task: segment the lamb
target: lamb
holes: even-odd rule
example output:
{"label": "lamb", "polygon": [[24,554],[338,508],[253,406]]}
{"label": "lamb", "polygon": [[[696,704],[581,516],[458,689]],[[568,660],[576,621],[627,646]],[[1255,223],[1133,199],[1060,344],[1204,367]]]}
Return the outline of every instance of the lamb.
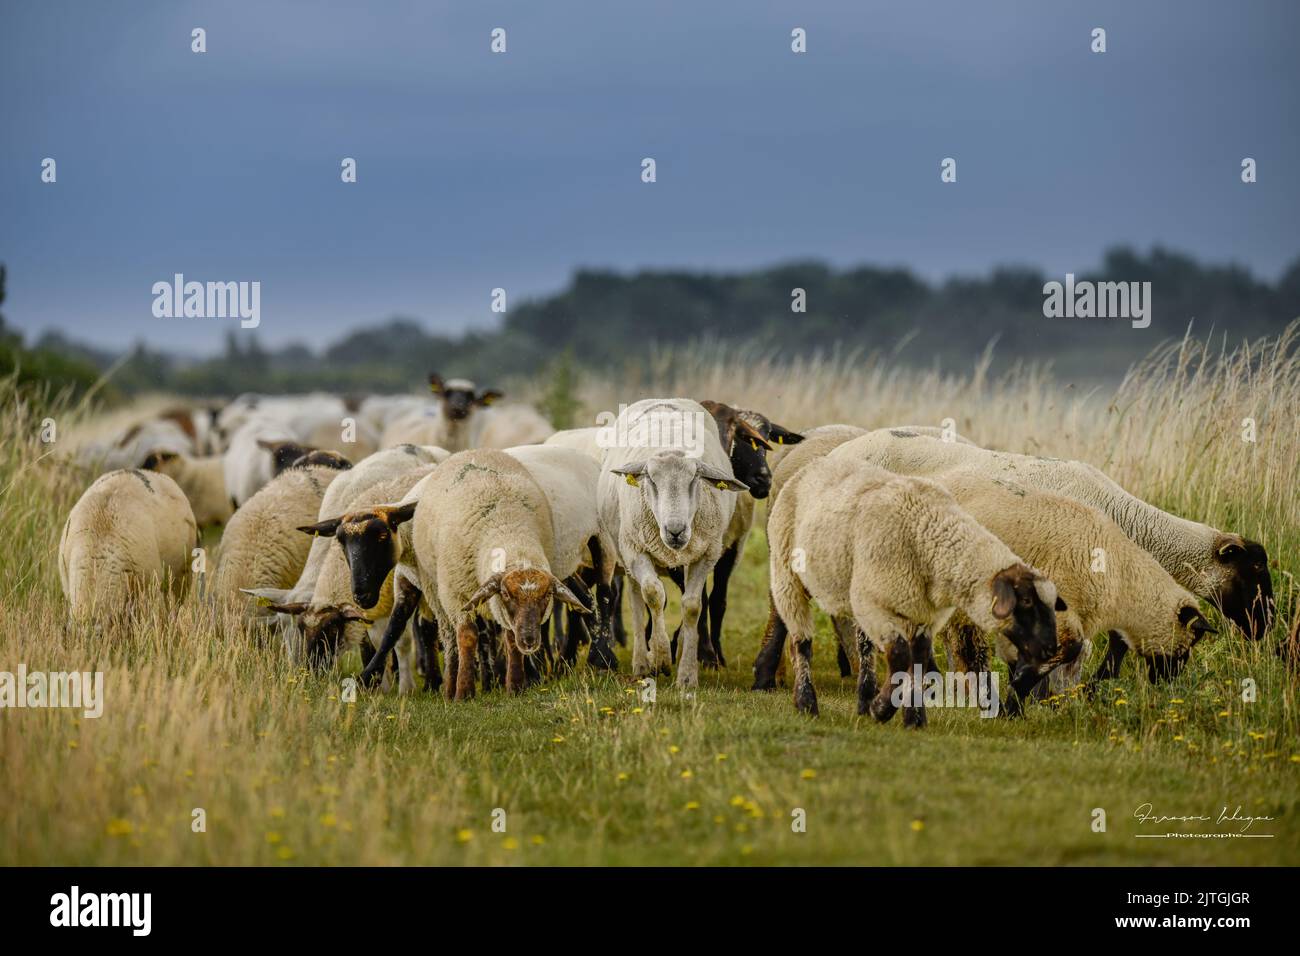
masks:
{"label": "lamb", "polygon": [[[735,493],[749,488],[735,478],[710,415],[700,404],[689,399],[646,399],[622,410],[613,428],[620,441],[605,451],[599,488],[600,525],[617,545],[619,559],[635,586],[633,593],[633,671],[638,677],[670,666],[671,654],[664,618],[666,595],[659,572],[681,567],[683,579],[682,653],[676,682],[681,689],[693,689],[698,683],[698,628],[704,583],[722,554],[724,537],[736,507]],[[652,625],[649,655],[642,639],[648,609]]]}
{"label": "lamb", "polygon": [[173,596],[182,596],[189,582],[189,562],[198,542],[197,526],[188,501],[179,486],[167,475],[133,469],[113,471],[98,478],[84,493],[72,509],[61,533],[58,565],[61,585],[74,620],[111,620],[128,609],[136,597],[160,581]]}
{"label": "lamb", "polygon": [[[462,701],[474,696],[474,667],[478,638],[477,618],[483,604],[506,638],[506,692],[518,693],[524,686],[524,655],[533,656],[542,646],[541,625],[547,620],[554,600],[587,612],[580,599],[550,570],[555,552],[553,517],[544,491],[521,462],[501,451],[480,449],[454,454],[417,485],[400,505],[377,509],[378,515],[361,515],[366,522],[384,519],[390,527],[410,523],[403,546],[393,548],[405,560],[396,567],[394,610],[377,655],[362,673],[363,682],[376,676],[411,611],[422,602],[436,614],[447,663],[449,696]],[[355,524],[358,516],[347,515],[346,524]],[[352,561],[355,590],[358,564]]]}
{"label": "lamb", "polygon": [[308,557],[310,541],[296,529],[315,520],[329,484],[343,472],[329,467],[314,465],[287,469],[249,499],[235,511],[224,531],[212,591],[219,599],[232,600],[243,589],[266,588],[289,588],[299,579]]}
{"label": "lamb", "polygon": [[234,509],[225,484],[223,456],[215,455],[195,458],[183,453],[164,450],[154,450],[143,460],[142,469],[168,475],[179,485],[189,501],[199,528],[224,524],[231,516]]}
{"label": "lamb", "polygon": [[1136,543],[1151,554],[1183,587],[1219,606],[1224,616],[1255,640],[1267,631],[1272,610],[1273,596],[1266,551],[1260,543],[1169,514],[1128,493],[1098,469],[1084,462],[1002,453],[956,442],[944,442],[904,429],[882,429],[856,439],[858,449],[840,451],[873,462],[897,473],[926,475],[963,465],[979,468],[983,473],[1044,491],[1065,495],[1103,510]]}
{"label": "lamb", "polygon": [[[796,710],[818,713],[810,666],[813,619],[811,599],[831,616],[851,615],[863,637],[858,686],[858,714],[869,712],[882,723],[894,714],[893,685],[911,686],[911,667],[931,660],[930,637],[958,610],[985,632],[1005,635],[1017,648],[1026,667],[1048,659],[1056,650],[1056,588],[1049,578],[1027,564],[961,508],[941,486],[925,479],[896,476],[862,461],[833,454],[805,465],[785,486],[773,508],[769,524],[771,590],[778,615],[789,626]],[[877,647],[887,658],[892,685],[878,691],[869,650]],[[927,721],[923,704],[904,707],[904,726],[923,726]]]}
{"label": "lamb", "polygon": [[[1074,617],[1076,632],[1084,650],[1071,663],[1051,673],[1051,686],[1058,691],[1077,682],[1093,633],[1107,632],[1113,645],[1106,670],[1116,667],[1130,648],[1146,661],[1151,682],[1176,677],[1188,659],[1192,647],[1214,631],[1199,610],[1196,597],[1176,582],[1151,555],[1135,544],[1102,511],[1064,496],[1043,492],[1003,479],[991,479],[979,469],[964,467],[931,476],[954,496],[959,505],[1013,550],[1049,575]],[[1018,651],[1001,636],[997,642],[998,653],[1014,671]],[[973,647],[974,629],[958,622],[957,648]],[[1012,711],[1017,710],[1021,687],[1007,702]]]}

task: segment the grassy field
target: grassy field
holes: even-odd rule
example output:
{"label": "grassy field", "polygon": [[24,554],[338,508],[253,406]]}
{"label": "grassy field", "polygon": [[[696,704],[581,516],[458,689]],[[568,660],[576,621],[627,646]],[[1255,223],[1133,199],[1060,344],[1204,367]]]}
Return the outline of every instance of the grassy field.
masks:
{"label": "grassy field", "polygon": [[[1154,688],[1131,665],[1093,701],[1067,698],[1017,721],[981,719],[974,710],[932,710],[930,726],[920,733],[855,717],[851,682],[839,679],[825,620],[813,653],[822,717],[796,716],[788,692],[754,693],[746,689],[766,615],[766,549],[758,531],[732,584],[725,648],[731,667],[703,674],[694,700],[662,686],[654,705],[640,701],[623,651],[619,676],[578,672],[510,700],[498,691],[457,706],[439,697],[363,694],[355,704],[339,702],[339,674],[311,676],[230,630],[199,600],[140,608],[126,633],[109,638],[69,626],[57,578],[56,543],[67,512],[91,478],[65,464],[66,446],[97,423],[53,400],[27,398],[0,384],[0,670],[104,670],[107,701],[98,720],[65,710],[7,710],[0,713],[0,864],[1283,864],[1300,862],[1300,718],[1296,680],[1275,653],[1297,606],[1293,575],[1300,564],[1300,365],[1294,336],[1229,353],[1188,343],[1155,355],[1114,390],[1083,391],[1031,367],[992,382],[981,365],[961,376],[895,369],[884,356],[777,366],[757,355],[714,358],[662,354],[605,382],[587,381],[581,398],[591,413],[653,393],[719,398],[757,409],[794,428],[841,420],[866,425],[940,423],[945,417],[982,444],[1092,460],[1133,491],[1169,510],[1253,537],[1269,548],[1280,609],[1273,635],[1256,645],[1229,633],[1200,649],[1176,683]],[[1138,824],[1133,812],[1148,802],[1155,813],[1269,816],[1248,830],[1271,838],[1138,839],[1138,832],[1230,832],[1240,826]],[[37,437],[47,416],[62,430],[52,446]],[[1245,678],[1257,683],[1257,700],[1242,702]],[[1106,832],[1093,831],[1095,808],[1106,810]],[[206,832],[191,829],[194,809],[205,811]],[[1247,418],[1255,421],[1254,442],[1242,440]],[[496,810],[504,811],[505,833],[493,829]]]}

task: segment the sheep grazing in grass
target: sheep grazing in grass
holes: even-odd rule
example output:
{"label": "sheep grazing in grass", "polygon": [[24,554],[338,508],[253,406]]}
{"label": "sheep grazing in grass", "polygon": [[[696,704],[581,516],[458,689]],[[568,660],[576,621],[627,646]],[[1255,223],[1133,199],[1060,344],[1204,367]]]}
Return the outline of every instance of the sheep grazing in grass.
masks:
{"label": "sheep grazing in grass", "polygon": [[290,588],[298,581],[308,557],[310,541],[296,529],[315,520],[327,489],[335,477],[349,472],[318,465],[287,469],[247,500],[231,517],[223,533],[218,564],[213,583],[213,592],[218,598],[233,599],[244,589],[269,588]]}
{"label": "sheep grazing in grass", "polygon": [[[1016,646],[1024,668],[1050,659],[1056,652],[1056,588],[1048,578],[1027,564],[961,508],[941,486],[926,479],[899,477],[861,461],[832,455],[809,463],[786,483],[769,520],[771,591],[778,615],[789,627],[796,709],[814,714],[818,713],[810,666],[813,627],[812,599],[830,616],[851,615],[864,638],[858,685],[858,712],[886,721],[895,713],[894,684],[911,690],[913,662],[927,667],[931,659],[930,635],[941,629],[954,612],[960,611],[985,633],[1002,634]],[[891,684],[878,692],[869,647],[880,649],[887,661]],[[916,701],[903,709],[905,726],[924,726],[925,707]]]}
{"label": "sheep grazing in grass", "polygon": [[[550,570],[555,557],[554,522],[545,492],[521,462],[503,451],[480,449],[454,454],[417,485],[401,504],[344,517],[348,523],[383,520],[390,528],[410,522],[406,545],[393,545],[397,566],[394,610],[377,656],[363,672],[363,682],[377,675],[411,611],[423,600],[436,615],[445,655],[449,696],[461,701],[473,697],[479,628],[475,621],[484,607],[505,636],[507,692],[516,693],[524,688],[524,655],[534,655],[542,646],[541,625],[548,619],[554,599],[586,612],[586,605]],[[358,567],[353,560],[354,583]]]}
{"label": "sheep grazing in grass", "polygon": [[986,474],[1044,491],[1065,495],[1102,510],[1136,543],[1151,554],[1182,586],[1219,607],[1224,616],[1255,640],[1267,632],[1274,600],[1266,550],[1257,542],[1170,514],[1128,493],[1098,469],[1082,462],[997,452],[958,442],[943,441],[905,429],[880,429],[856,440],[861,448],[855,455],[899,474],[927,475],[961,466],[977,468]]}
{"label": "sheep grazing in grass", "polygon": [[182,453],[156,449],[145,457],[141,468],[170,476],[179,485],[189,501],[198,525],[204,527],[222,524],[230,518],[234,509],[225,485],[223,457],[219,455],[194,458]]}
{"label": "sheep grazing in grass", "polygon": [[[658,575],[673,568],[682,568],[683,592],[682,650],[676,683],[686,690],[698,684],[698,628],[704,583],[722,554],[724,537],[736,507],[735,494],[749,489],[735,478],[711,416],[703,406],[689,399],[645,399],[622,410],[613,427],[614,440],[604,454],[599,490],[600,521],[608,536],[616,543],[620,560],[633,584],[633,670],[637,676],[671,668],[671,652],[664,617],[666,593]],[[641,636],[644,632],[648,609],[652,625],[649,653]]]}
{"label": "sheep grazing in grass", "polygon": [[[1135,544],[1100,510],[1061,495],[1037,491],[1003,479],[991,479],[978,470],[963,468],[930,476],[952,494],[959,505],[1019,555],[1050,576],[1071,613],[1059,615],[1059,644],[1082,643],[1082,651],[1051,673],[1050,687],[1058,692],[1075,683],[1088,652],[1087,638],[1102,631],[1111,635],[1113,668],[1130,647],[1145,660],[1151,681],[1176,677],[1185,664],[1193,646],[1214,630],[1198,609],[1197,598],[1174,580],[1151,555]],[[951,630],[958,631],[954,646],[966,669],[984,669],[983,642],[973,624],[953,620]],[[997,642],[998,653],[1014,672],[1018,653],[1001,635]],[[1016,686],[1008,700],[1008,712],[1016,712],[1028,686]],[[1041,696],[1050,685],[1034,681]],[[1079,636],[1066,638],[1067,629]]]}
{"label": "sheep grazing in grass", "polygon": [[137,597],[160,583],[175,596],[181,596],[189,583],[191,552],[198,544],[197,526],[189,503],[181,488],[167,475],[141,470],[118,470],[101,476],[86,490],[71,511],[61,534],[58,562],[60,581],[74,620],[111,620],[129,609]]}

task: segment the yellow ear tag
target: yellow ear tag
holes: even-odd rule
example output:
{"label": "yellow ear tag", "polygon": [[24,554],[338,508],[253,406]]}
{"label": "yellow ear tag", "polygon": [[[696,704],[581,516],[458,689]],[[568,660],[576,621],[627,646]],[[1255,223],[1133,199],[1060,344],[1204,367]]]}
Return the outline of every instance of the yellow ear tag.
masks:
{"label": "yellow ear tag", "polygon": [[265,607],[272,604],[272,600],[265,596],[255,596],[255,605]]}
{"label": "yellow ear tag", "polygon": [[751,439],[751,447],[754,451],[758,451],[758,447],[756,441],[755,441]]}
{"label": "yellow ear tag", "polygon": [[729,485],[724,481],[720,481],[716,483],[716,487],[722,490],[727,490]]}
{"label": "yellow ear tag", "polygon": [[777,440],[776,438],[778,444],[783,444],[783,436],[777,436]]}
{"label": "yellow ear tag", "polygon": [[635,476],[630,474],[625,475],[625,480],[627,484],[634,487],[638,487],[639,483]]}

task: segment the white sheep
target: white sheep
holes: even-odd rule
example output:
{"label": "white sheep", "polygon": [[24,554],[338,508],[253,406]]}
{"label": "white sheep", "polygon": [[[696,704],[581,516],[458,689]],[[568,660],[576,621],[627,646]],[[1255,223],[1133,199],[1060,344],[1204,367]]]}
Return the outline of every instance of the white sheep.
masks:
{"label": "white sheep", "polygon": [[239,507],[275,477],[277,471],[276,448],[286,448],[291,455],[295,449],[300,454],[307,450],[297,442],[296,436],[284,423],[260,414],[244,422],[231,436],[228,447],[223,456],[223,471],[226,487],[235,506]]}
{"label": "white sheep", "polygon": [[235,511],[224,529],[212,591],[219,599],[232,600],[244,589],[267,588],[289,588],[298,581],[307,559],[311,541],[296,529],[315,520],[328,487],[342,472],[328,466],[290,467],[253,495]]}
{"label": "white sheep", "polygon": [[1095,467],[1082,462],[997,452],[958,442],[946,442],[903,429],[881,429],[855,440],[858,450],[844,451],[898,473],[927,475],[959,466],[975,467],[991,477],[999,477],[1041,490],[1062,494],[1098,508],[1118,524],[1132,540],[1151,554],[1178,582],[1197,595],[1217,603],[1224,615],[1256,639],[1265,632],[1273,597],[1266,552],[1257,542],[1167,513],[1130,494]]}
{"label": "white sheep", "polygon": [[[865,645],[859,670],[858,711],[887,721],[895,711],[894,684],[910,691],[912,663],[929,666],[931,635],[942,628],[955,611],[961,611],[985,633],[1004,634],[1017,646],[1027,666],[1049,659],[1056,651],[1056,590],[1051,580],[1027,564],[960,507],[943,487],[925,479],[897,476],[862,461],[833,454],[809,463],[786,483],[774,505],[769,523],[771,592],[777,612],[789,628],[796,709],[817,714],[817,704],[810,668],[813,623],[812,599],[831,617],[850,615],[867,642],[886,656],[891,684],[876,693],[875,672]],[[924,726],[924,706],[905,706],[904,725]]]}
{"label": "white sheep", "polygon": [[197,528],[190,505],[180,487],[168,476],[139,470],[118,470],[97,478],[73,507],[61,533],[58,564],[61,585],[74,619],[112,619],[127,610],[142,591],[161,582],[177,597],[188,587],[191,552],[198,544]]}
{"label": "white sheep", "polygon": [[550,446],[556,446],[570,448],[586,454],[598,463],[603,461],[605,449],[601,444],[599,439],[602,429],[598,427],[585,427],[559,431],[555,432],[545,439],[544,444]]}
{"label": "white sheep", "polygon": [[[747,486],[735,479],[712,418],[701,404],[689,399],[646,399],[622,410],[612,427],[615,441],[604,455],[599,490],[600,521],[607,535],[616,543],[620,562],[633,582],[633,671],[639,676],[670,667],[671,653],[664,617],[666,593],[658,575],[673,568],[682,568],[682,640],[677,682],[682,689],[694,688],[698,682],[698,628],[704,583],[722,553],[724,536],[736,507],[735,492],[747,491]],[[642,639],[648,608],[652,627],[649,655]]]}
{"label": "white sheep", "polygon": [[520,404],[513,404],[483,409],[478,416],[476,433],[473,437],[473,447],[493,448],[502,449],[543,443],[556,431],[550,422],[532,407]]}
{"label": "white sheep", "polygon": [[385,447],[404,442],[443,447],[454,452],[477,446],[482,421],[480,411],[503,397],[500,391],[492,389],[481,389],[472,382],[464,379],[443,380],[436,372],[429,376],[430,389],[438,397],[435,402],[399,416],[390,421],[383,431],[381,445]]}
{"label": "white sheep", "polygon": [[233,514],[234,506],[225,484],[223,455],[192,457],[182,453],[155,449],[144,460],[141,468],[168,475],[180,486],[190,503],[196,520],[200,527],[222,524]]}
{"label": "white sheep", "polygon": [[[506,690],[515,694],[524,686],[524,656],[534,654],[542,645],[541,626],[549,617],[554,600],[584,611],[588,609],[551,570],[554,549],[554,524],[546,494],[521,462],[501,451],[480,449],[453,454],[413,489],[406,502],[387,510],[398,524],[409,524],[394,580],[395,607],[378,654],[363,673],[363,681],[376,675],[411,610],[420,602],[435,612],[447,662],[449,695],[462,701],[474,695],[479,606],[487,604],[489,618],[504,631],[506,656]],[[344,524],[356,522],[358,515],[347,515]]]}

